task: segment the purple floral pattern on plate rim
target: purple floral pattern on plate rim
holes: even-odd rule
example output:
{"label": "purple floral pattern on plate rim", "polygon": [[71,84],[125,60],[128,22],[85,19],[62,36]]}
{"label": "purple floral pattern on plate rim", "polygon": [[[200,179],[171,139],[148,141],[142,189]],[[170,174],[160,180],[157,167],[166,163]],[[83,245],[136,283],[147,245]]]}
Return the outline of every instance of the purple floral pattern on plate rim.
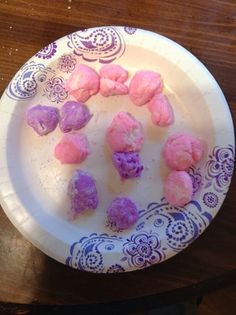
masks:
{"label": "purple floral pattern on plate rim", "polygon": [[57,50],[57,46],[56,42],[52,42],[54,43],[51,43],[43,48],[37,53],[36,54],[35,56],[39,58],[45,59],[49,59],[53,57],[56,54]]}
{"label": "purple floral pattern on plate rim", "polygon": [[67,73],[72,73],[75,68],[77,61],[76,62],[76,57],[72,54],[63,54],[59,59],[57,68],[61,71]]}
{"label": "purple floral pattern on plate rim", "polygon": [[63,102],[67,99],[68,95],[68,93],[65,89],[64,79],[61,77],[51,77],[46,83],[44,91],[48,99],[53,102],[60,103],[58,102]]}
{"label": "purple floral pattern on plate rim", "polygon": [[127,34],[132,35],[137,31],[137,28],[125,26],[124,29],[124,30]]}
{"label": "purple floral pattern on plate rim", "polygon": [[91,62],[98,61],[103,64],[110,63],[117,59],[121,57],[125,51],[125,42],[122,33],[117,28],[111,27],[100,27],[93,29],[85,29],[71,34],[67,36],[68,38],[67,46],[72,49],[74,54],[81,57],[84,61]]}

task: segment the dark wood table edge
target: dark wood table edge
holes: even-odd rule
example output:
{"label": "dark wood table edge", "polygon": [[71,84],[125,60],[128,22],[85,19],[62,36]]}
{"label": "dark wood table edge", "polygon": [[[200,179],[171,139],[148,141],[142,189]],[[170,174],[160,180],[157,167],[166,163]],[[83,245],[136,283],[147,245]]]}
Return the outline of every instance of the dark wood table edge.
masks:
{"label": "dark wood table edge", "polygon": [[55,314],[60,315],[69,314],[71,315],[80,313],[89,314],[97,314],[98,312],[102,312],[102,314],[111,314],[112,309],[112,314],[124,314],[136,312],[143,312],[160,307],[170,305],[181,303],[213,292],[236,284],[236,269],[234,269],[218,276],[186,287],[153,295],[124,300],[105,303],[83,304],[78,305],[74,304],[66,305],[43,305],[37,302],[30,304],[24,304],[0,302],[0,314],[37,314],[35,315],[44,314]]}

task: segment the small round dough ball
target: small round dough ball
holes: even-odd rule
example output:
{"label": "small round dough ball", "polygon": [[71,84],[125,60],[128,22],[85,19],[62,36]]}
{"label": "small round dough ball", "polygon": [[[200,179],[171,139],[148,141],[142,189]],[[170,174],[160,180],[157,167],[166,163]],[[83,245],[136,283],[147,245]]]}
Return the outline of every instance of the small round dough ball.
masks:
{"label": "small round dough ball", "polygon": [[123,179],[128,179],[140,177],[143,170],[143,166],[140,161],[139,153],[135,152],[114,152],[112,157],[113,163],[113,164],[119,173],[120,177]]}
{"label": "small round dough ball", "polygon": [[101,67],[99,73],[101,77],[102,78],[106,78],[120,83],[124,83],[128,78],[128,71],[119,65],[113,64],[106,64]]}
{"label": "small round dough ball", "polygon": [[143,70],[136,72],[136,73],[131,80],[129,87],[129,95],[131,100],[135,105],[140,106],[144,105],[145,104],[151,100],[154,95],[162,92],[163,88],[163,82],[160,74],[156,72],[147,70]]}
{"label": "small round dough ball", "polygon": [[59,112],[57,108],[51,106],[41,105],[37,105],[32,107],[31,107],[27,110],[26,115],[26,121],[29,126],[33,128],[36,133],[41,136],[46,135],[55,130],[57,126],[59,119]]}
{"label": "small round dough ball", "polygon": [[173,206],[180,207],[184,206],[191,201],[193,193],[193,186],[191,178],[189,174],[185,171],[171,171],[164,183],[164,195],[169,204]]}
{"label": "small round dough ball", "polygon": [[129,90],[127,86],[125,84],[117,82],[107,78],[101,78],[100,81],[100,94],[105,97],[117,95],[124,95],[128,94]]}
{"label": "small round dough ball", "polygon": [[144,134],[142,124],[137,120],[129,113],[125,112],[119,112],[113,119],[111,123],[106,132],[107,141],[110,147],[113,151],[128,152],[132,151],[137,152],[141,150],[144,142]]}
{"label": "small round dough ball", "polygon": [[70,181],[69,181],[67,193],[70,200],[70,205],[71,203],[70,209],[73,215],[74,214],[78,214],[84,211],[92,209],[96,209],[98,205],[98,195],[96,186],[95,181],[92,176],[88,173],[84,171],[80,170],[76,170],[73,175]]}
{"label": "small round dough ball", "polygon": [[92,116],[87,106],[84,104],[80,102],[72,101],[67,101],[62,107],[60,111],[60,119],[59,126],[62,132],[67,132],[74,131],[78,130],[82,128],[88,123]]}
{"label": "small round dough ball", "polygon": [[164,94],[160,93],[155,95],[148,104],[148,108],[151,114],[151,118],[153,123],[154,124],[161,127],[165,127],[171,125],[174,121],[174,115],[172,107],[168,99]]}
{"label": "small round dough ball", "polygon": [[174,170],[186,170],[190,167],[197,163],[202,158],[203,152],[203,145],[201,141],[197,138],[188,134],[182,133],[178,133],[170,136],[167,140],[164,146],[163,151],[163,156],[167,166]]}
{"label": "small round dough ball", "polygon": [[127,229],[132,226],[135,222],[137,222],[139,215],[137,207],[133,201],[128,198],[124,197],[119,197],[115,199],[114,199],[111,204],[107,211],[108,219],[108,220],[114,227],[117,231]]}
{"label": "small round dough ball", "polygon": [[88,66],[81,64],[77,65],[75,69],[70,76],[66,82],[65,87],[69,94],[73,96],[76,100],[82,102],[86,102],[90,97],[91,96],[97,94],[99,90],[100,78],[96,71]]}
{"label": "small round dough ball", "polygon": [[73,133],[71,134],[65,134],[58,144],[55,146],[54,155],[62,164],[75,164],[80,163],[85,160],[90,152],[89,148],[89,144],[87,138],[84,134],[80,133]]}

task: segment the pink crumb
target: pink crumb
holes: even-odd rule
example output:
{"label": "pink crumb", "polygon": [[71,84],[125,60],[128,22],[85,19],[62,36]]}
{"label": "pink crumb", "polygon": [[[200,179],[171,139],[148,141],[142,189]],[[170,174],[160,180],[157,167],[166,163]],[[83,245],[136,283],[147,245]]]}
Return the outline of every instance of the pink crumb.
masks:
{"label": "pink crumb", "polygon": [[185,171],[171,171],[166,180],[164,184],[164,195],[166,199],[172,206],[181,207],[185,205],[191,201],[193,193],[193,187],[191,178],[189,174]]}
{"label": "pink crumb", "polygon": [[91,96],[97,94],[99,90],[99,83],[100,79],[99,76],[96,71],[89,67],[85,65],[79,64],[81,65],[77,65],[75,69],[66,82],[65,87],[69,94],[73,96],[76,100],[82,102],[86,102],[90,97]]}
{"label": "pink crumb", "polygon": [[131,81],[129,87],[129,95],[131,100],[135,105],[140,106],[144,105],[145,104],[151,100],[154,95],[162,92],[163,88],[163,82],[160,74],[156,72],[147,70],[143,70],[136,72]]}
{"label": "pink crumb", "polygon": [[160,93],[155,95],[148,104],[148,108],[151,113],[151,117],[153,124],[163,127],[171,125],[174,121],[174,115],[172,107],[168,99],[164,94]]}

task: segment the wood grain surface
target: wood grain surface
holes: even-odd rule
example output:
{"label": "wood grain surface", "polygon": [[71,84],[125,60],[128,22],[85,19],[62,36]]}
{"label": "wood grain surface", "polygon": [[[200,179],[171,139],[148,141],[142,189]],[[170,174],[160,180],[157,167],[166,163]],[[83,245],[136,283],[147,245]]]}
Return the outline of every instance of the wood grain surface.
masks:
{"label": "wood grain surface", "polygon": [[[134,302],[142,301],[148,303],[154,300],[158,303],[167,303],[202,294],[235,282],[236,258],[236,235],[235,231],[236,219],[236,180],[234,177],[231,187],[221,210],[208,229],[194,243],[181,253],[168,261],[145,270],[130,273],[111,275],[91,274],[71,269],[49,258],[27,242],[12,225],[0,208],[0,302],[48,304],[54,305],[108,303],[130,299]],[[236,117],[236,90],[235,86],[236,70],[236,1],[206,0],[189,1],[173,0],[160,1],[154,0],[131,1],[99,0],[80,1],[0,0],[0,95],[12,77],[22,64],[40,49],[54,40],[79,29],[105,25],[126,25],[150,30],[171,38],[188,49],[204,63],[219,83],[228,101],[234,121]]]}

